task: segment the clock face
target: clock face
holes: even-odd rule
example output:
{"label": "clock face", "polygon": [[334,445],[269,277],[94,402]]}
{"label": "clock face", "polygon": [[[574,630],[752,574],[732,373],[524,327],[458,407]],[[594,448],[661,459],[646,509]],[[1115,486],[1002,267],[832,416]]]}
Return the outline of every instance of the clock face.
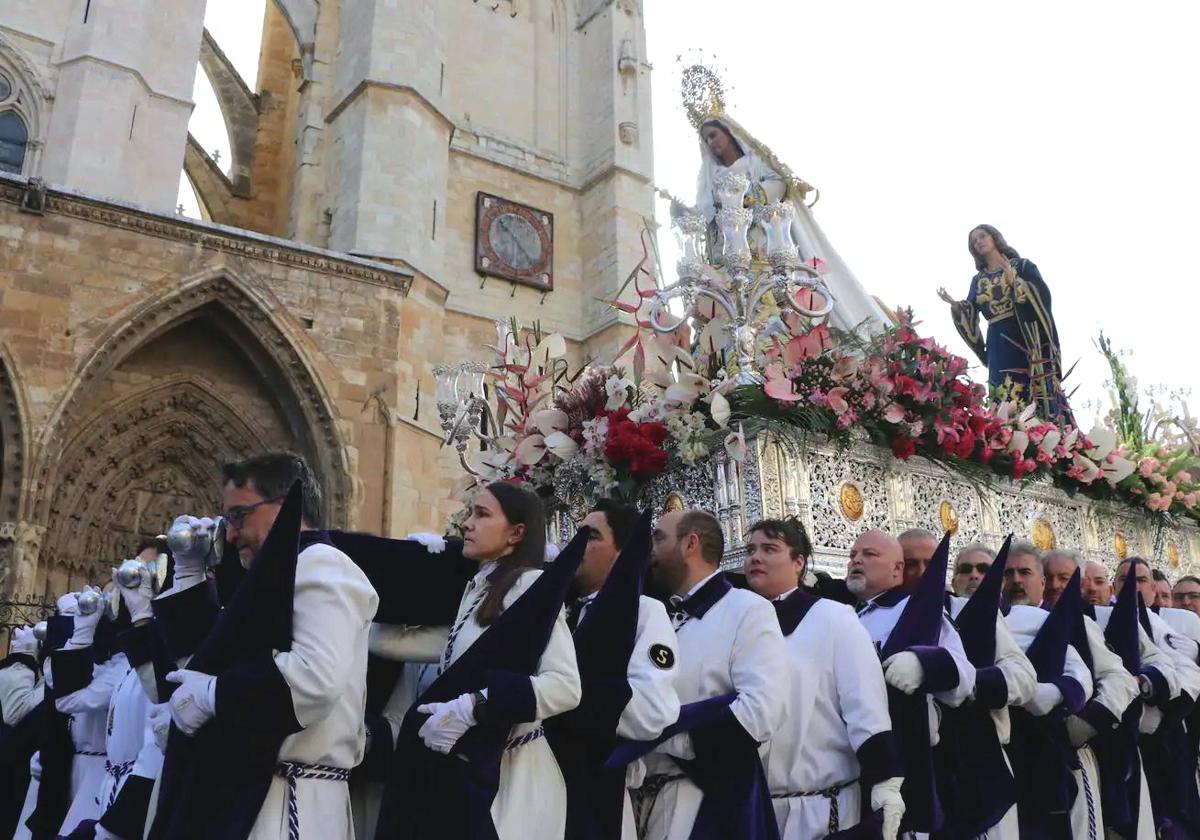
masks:
{"label": "clock face", "polygon": [[533,267],[540,261],[542,249],[539,233],[530,222],[523,217],[514,213],[504,213],[499,215],[491,222],[488,232],[489,243],[496,254],[506,265],[519,271],[527,270]]}
{"label": "clock face", "polygon": [[548,291],[553,290],[553,214],[479,191],[477,198],[475,257],[475,268],[478,274],[497,277]]}

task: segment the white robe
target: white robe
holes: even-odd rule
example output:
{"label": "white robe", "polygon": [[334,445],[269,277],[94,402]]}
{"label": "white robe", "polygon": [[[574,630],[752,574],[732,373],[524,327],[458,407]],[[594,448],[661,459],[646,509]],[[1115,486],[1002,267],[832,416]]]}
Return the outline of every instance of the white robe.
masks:
{"label": "white robe", "polygon": [[[675,685],[682,704],[735,692],[737,696],[729,706],[735,718],[751,737],[763,745],[787,722],[789,685],[779,679],[788,669],[788,658],[775,611],[771,604],[748,590],[731,589],[700,618],[691,618],[678,629],[679,660]],[[642,840],[685,840],[690,836],[703,796],[699,788],[687,778],[666,782],[652,805]],[[679,768],[669,756],[678,748],[677,739],[671,739],[645,758],[647,776],[662,774],[679,775]],[[697,592],[708,579],[692,589]]]}
{"label": "white robe", "polygon": [[[561,840],[565,831],[566,792],[562,774],[546,739],[542,737],[505,752],[501,759],[499,787],[490,812],[500,840]],[[542,720],[578,707],[582,694],[574,644],[561,609],[536,670],[530,679],[536,703],[536,720],[512,727],[509,738],[513,740],[540,728]],[[440,662],[446,649],[448,628],[410,627],[377,624],[372,628],[371,651],[395,660],[419,663]],[[476,620],[492,566],[488,563],[476,574],[460,602],[456,623],[463,621],[446,664],[451,664],[488,630]],[[384,713],[396,730],[408,707],[438,676],[438,666],[406,670]],[[529,569],[521,574],[504,598],[504,608],[508,608],[541,576],[541,570]]]}
{"label": "white robe", "polygon": [[[3,713],[3,722],[9,726],[15,726],[43,701],[45,685],[34,671],[21,664],[14,664],[0,671],[0,707]],[[38,756],[36,752],[31,759],[31,776],[26,798],[14,837],[28,837],[29,833],[24,824],[36,802],[38,781],[33,772]]]}
{"label": "white robe", "polygon": [[[675,686],[678,657],[677,637],[662,602],[646,596],[640,596],[635,640],[627,671],[627,677],[632,694],[618,721],[616,734],[622,738],[641,741],[653,740],[678,719],[681,704]],[[636,825],[628,789],[624,798],[621,840],[637,840]],[[662,647],[670,651],[670,665],[665,667],[659,657]],[[591,601],[580,610],[579,619],[582,623]],[[638,766],[632,772],[636,779],[645,768]]]}
{"label": "white robe", "polygon": [[[851,607],[828,600],[817,600],[791,634],[785,637],[790,683],[789,718],[770,740],[765,765],[772,797],[794,792],[814,792],[842,786],[837,797],[840,830],[858,824],[862,801],[870,792],[861,790],[859,782],[860,767],[856,752],[871,736],[891,730],[885,683],[877,652]],[[772,799],[782,840],[814,840],[828,833],[831,803],[828,797],[814,795]]]}
{"label": "white robe", "polygon": [[[1178,671],[1171,657],[1156,645],[1139,623],[1138,628],[1140,656],[1143,670],[1152,668],[1158,672],[1168,687],[1168,699],[1176,699],[1182,690]],[[1138,824],[1136,830],[1136,840],[1154,840],[1156,833],[1147,783],[1143,771],[1140,782]],[[1156,707],[1148,705],[1143,708],[1139,729],[1143,733],[1153,732],[1161,721],[1161,713]],[[1096,624],[1103,630],[1111,619],[1113,607],[1096,606]]]}
{"label": "white robe", "polygon": [[[94,666],[92,680],[85,688],[57,700],[56,707],[59,712],[71,715],[70,729],[76,753],[72,762],[70,806],[62,825],[62,833],[67,834],[85,819],[98,819],[102,812],[98,801],[99,791],[105,779],[106,741],[106,723],[113,694],[129,669],[125,654],[118,653],[99,665]],[[99,755],[86,755],[82,753],[99,753]]]}
{"label": "white robe", "polygon": [[[19,818],[16,830],[13,836],[13,840],[30,840],[31,834],[25,824],[35,809],[39,790],[41,769],[40,764],[40,752],[35,752],[30,758],[30,782]],[[41,682],[44,698],[44,691],[53,688],[51,664],[48,656],[43,662],[41,667],[43,676]]]}
{"label": "white robe", "polygon": [[[291,651],[275,653],[274,662],[290,690],[294,714],[303,729],[287,737],[280,748],[279,761],[322,765],[351,769],[362,761],[365,743],[366,675],[369,627],[378,605],[378,597],[367,578],[346,554],[327,544],[317,543],[305,548],[298,556],[295,585]],[[353,837],[353,822],[348,787],[345,782],[297,778],[296,794],[302,840],[329,840]],[[249,836],[250,840],[285,840],[288,836],[287,781],[275,775]]]}
{"label": "white robe", "polygon": [[156,781],[162,769],[163,754],[156,743],[149,718],[152,706],[142,687],[136,671],[126,666],[111,699],[107,712],[107,727],[106,749],[109,763],[116,767],[132,762],[131,768],[125,773],[105,772],[97,794],[100,816],[113,803],[130,776],[139,776]]}

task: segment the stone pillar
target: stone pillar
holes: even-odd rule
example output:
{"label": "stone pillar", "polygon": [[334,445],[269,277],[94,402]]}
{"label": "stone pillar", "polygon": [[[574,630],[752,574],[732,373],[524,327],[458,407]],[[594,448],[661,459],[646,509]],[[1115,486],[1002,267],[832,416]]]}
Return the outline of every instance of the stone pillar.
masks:
{"label": "stone pillar", "polygon": [[191,98],[202,31],[205,0],[95,0],[68,19],[57,64],[58,80],[41,171],[47,182],[168,212],[175,207],[189,120],[193,105]]}

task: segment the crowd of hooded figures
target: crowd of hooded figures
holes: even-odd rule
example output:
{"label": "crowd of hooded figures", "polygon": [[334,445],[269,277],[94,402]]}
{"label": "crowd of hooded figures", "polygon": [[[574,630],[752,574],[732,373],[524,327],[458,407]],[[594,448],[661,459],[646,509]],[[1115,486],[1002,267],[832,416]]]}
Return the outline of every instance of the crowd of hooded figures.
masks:
{"label": "crowd of hooded figures", "polygon": [[[223,468],[224,550],[176,550],[151,574],[163,545],[144,545],[147,574],[114,574],[111,583],[63,595],[43,629],[17,628],[0,671],[0,831],[17,838],[367,840],[656,840],[931,836],[937,838],[1200,838],[1197,744],[1200,734],[1200,579],[1182,578],[1174,588],[1143,559],[1128,557],[1116,568],[1010,538],[1002,547],[968,544],[950,557],[950,535],[866,531],[853,540],[844,581],[807,568],[813,547],[798,521],[764,520],[749,526],[741,570],[722,570],[726,537],[718,520],[701,509],[650,515],[610,501],[597,504],[557,555],[547,547],[543,499],[518,483],[492,483],[475,493],[460,541],[419,533],[402,541],[320,528],[321,489],[302,457],[274,451]],[[175,522],[200,535],[215,532],[215,520],[185,516]]]}

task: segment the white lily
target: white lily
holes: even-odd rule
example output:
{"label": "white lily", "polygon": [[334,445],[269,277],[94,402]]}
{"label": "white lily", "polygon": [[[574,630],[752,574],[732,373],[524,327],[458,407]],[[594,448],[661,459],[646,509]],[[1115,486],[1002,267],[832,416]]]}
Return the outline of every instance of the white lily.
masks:
{"label": "white lily", "polygon": [[1115,432],[1098,425],[1089,432],[1088,437],[1093,445],[1086,453],[1092,460],[1101,461],[1116,447],[1117,440]]}
{"label": "white lily", "polygon": [[744,462],[747,452],[747,445],[745,440],[744,429],[743,425],[739,423],[738,431],[730,433],[725,439],[724,444],[726,451],[733,460],[739,462]]}
{"label": "white lily", "polygon": [[668,387],[664,397],[666,401],[688,404],[694,401],[699,395],[701,391],[707,387],[707,381],[699,375],[683,371],[676,382]]}
{"label": "white lily", "polygon": [[721,428],[726,428],[731,414],[731,408],[729,403],[725,396],[718,391],[714,391],[711,396],[710,403],[710,413],[715,423]]}
{"label": "white lily", "polygon": [[557,409],[543,409],[534,413],[531,419],[534,426],[544,435],[549,435],[555,432],[564,431],[568,425],[568,418],[565,412]]}
{"label": "white lily", "polygon": [[1089,458],[1076,454],[1073,459],[1073,464],[1082,470],[1083,474],[1080,480],[1085,483],[1090,483],[1100,476],[1101,470],[1099,466]]}
{"label": "white lily", "polygon": [[1023,456],[1029,445],[1029,438],[1027,432],[1017,429],[1013,431],[1012,437],[1008,445],[1008,451]]}
{"label": "white lily", "polygon": [[1039,446],[1042,451],[1049,455],[1054,455],[1054,450],[1062,436],[1060,431],[1056,430],[1052,430],[1047,432]]}
{"label": "white lily", "polygon": [[529,466],[537,464],[544,456],[547,450],[544,437],[538,433],[526,437],[519,443],[514,454],[517,461],[522,465]]}
{"label": "white lily", "polygon": [[1120,456],[1112,456],[1111,461],[1106,461],[1101,468],[1109,484],[1114,486],[1118,484],[1135,471],[1136,467],[1136,463]]}
{"label": "white lily", "polygon": [[533,357],[533,363],[539,365],[545,365],[548,361],[563,357],[567,354],[566,342],[562,335],[553,333],[544,337],[534,350]]}
{"label": "white lily", "polygon": [[545,437],[544,442],[546,447],[552,454],[565,461],[573,457],[577,454],[579,447],[575,440],[564,432],[556,431]]}

